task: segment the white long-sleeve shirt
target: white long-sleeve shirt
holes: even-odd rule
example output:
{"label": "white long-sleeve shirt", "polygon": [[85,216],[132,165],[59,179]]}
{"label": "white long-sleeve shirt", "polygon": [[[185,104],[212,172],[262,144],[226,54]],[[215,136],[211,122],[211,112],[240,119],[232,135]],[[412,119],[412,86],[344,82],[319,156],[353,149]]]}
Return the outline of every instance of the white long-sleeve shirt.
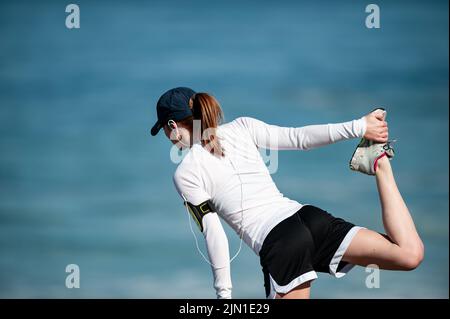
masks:
{"label": "white long-sleeve shirt", "polygon": [[307,150],[346,139],[361,137],[365,134],[366,123],[364,118],[343,123],[319,125],[312,125],[296,128],[271,125],[249,117],[242,117],[220,126],[216,132],[226,155],[220,158],[212,155],[197,143],[192,146],[174,173],[174,183],[178,192],[192,204],[197,205],[210,199],[215,208],[215,212],[206,214],[202,219],[203,232],[209,257],[211,262],[214,279],[214,286],[218,298],[231,298],[231,290],[230,261],[228,241],[219,219],[219,216],[229,224],[244,241],[258,255],[265,238],[273,227],[299,210],[303,205],[284,196],[279,191],[274,183],[258,149],[283,150]]}

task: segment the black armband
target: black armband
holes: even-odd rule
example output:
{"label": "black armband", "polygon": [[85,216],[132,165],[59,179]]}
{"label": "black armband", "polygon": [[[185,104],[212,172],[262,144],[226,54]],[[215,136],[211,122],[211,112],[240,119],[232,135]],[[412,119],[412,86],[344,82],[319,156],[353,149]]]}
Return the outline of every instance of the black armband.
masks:
{"label": "black armband", "polygon": [[189,212],[197,224],[201,232],[203,232],[202,218],[208,213],[214,211],[213,206],[210,200],[208,200],[203,202],[198,205],[194,205],[191,203],[186,201],[184,202]]}

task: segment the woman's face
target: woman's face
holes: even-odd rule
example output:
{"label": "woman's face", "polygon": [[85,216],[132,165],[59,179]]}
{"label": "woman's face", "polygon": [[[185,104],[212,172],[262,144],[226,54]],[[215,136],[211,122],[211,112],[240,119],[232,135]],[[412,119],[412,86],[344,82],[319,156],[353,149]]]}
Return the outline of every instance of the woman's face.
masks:
{"label": "woman's face", "polygon": [[169,125],[165,124],[163,128],[166,136],[173,144],[178,146],[181,150],[181,148],[185,148],[190,146],[190,135],[188,129],[185,128],[177,123],[176,124],[174,121],[172,129]]}

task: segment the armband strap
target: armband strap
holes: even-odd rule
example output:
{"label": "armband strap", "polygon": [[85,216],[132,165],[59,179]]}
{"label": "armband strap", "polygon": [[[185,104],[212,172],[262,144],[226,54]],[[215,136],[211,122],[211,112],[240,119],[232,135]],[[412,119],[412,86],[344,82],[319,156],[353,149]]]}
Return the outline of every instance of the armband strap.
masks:
{"label": "armband strap", "polygon": [[202,233],[203,231],[202,218],[208,213],[212,212],[214,211],[213,206],[210,200],[208,200],[203,202],[198,205],[194,205],[191,203],[187,201],[184,202],[189,212],[197,224],[197,225]]}

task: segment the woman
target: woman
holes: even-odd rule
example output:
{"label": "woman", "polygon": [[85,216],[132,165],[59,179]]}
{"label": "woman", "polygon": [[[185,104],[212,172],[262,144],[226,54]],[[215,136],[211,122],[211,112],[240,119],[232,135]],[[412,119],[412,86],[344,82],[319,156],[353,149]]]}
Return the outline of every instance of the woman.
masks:
{"label": "woman", "polygon": [[[317,272],[326,272],[340,278],[355,265],[377,265],[380,269],[399,270],[413,270],[421,263],[424,253],[424,248],[407,207],[397,187],[389,160],[395,155],[388,141],[388,129],[383,109],[378,109],[359,119],[343,123],[307,126],[298,128],[280,127],[266,124],[253,118],[241,117],[229,123],[220,125],[223,114],[218,102],[210,95],[182,87],[169,90],[160,97],[157,106],[158,119],[151,132],[155,136],[162,127],[168,139],[181,148],[190,148],[173,176],[176,189],[184,199],[204,236],[214,276],[214,286],[218,298],[231,298],[230,260],[228,242],[218,216],[223,218],[259,256],[264,276],[267,298],[309,298],[311,282],[317,278]],[[352,138],[362,138],[351,159],[350,169],[375,176],[381,204],[383,222],[386,236],[335,217],[312,205],[304,205],[285,197],[278,191],[260,154],[258,149],[282,150],[291,149],[306,150]]]}

